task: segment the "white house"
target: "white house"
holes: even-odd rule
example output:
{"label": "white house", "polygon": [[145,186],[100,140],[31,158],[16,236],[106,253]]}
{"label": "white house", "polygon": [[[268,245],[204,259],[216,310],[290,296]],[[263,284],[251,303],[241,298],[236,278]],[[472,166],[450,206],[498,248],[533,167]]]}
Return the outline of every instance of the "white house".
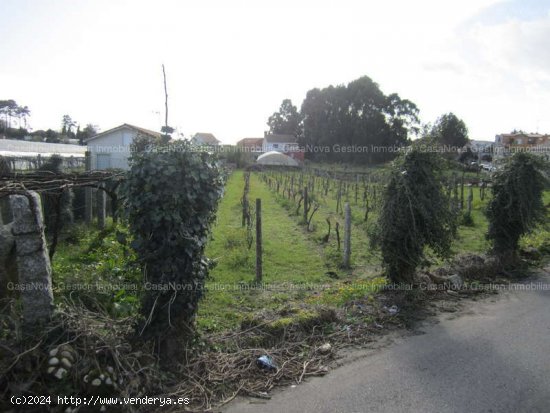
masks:
{"label": "white house", "polygon": [[211,133],[197,133],[192,137],[191,142],[196,145],[204,145],[215,146],[220,144],[220,141]]}
{"label": "white house", "polygon": [[291,135],[275,134],[268,134],[266,133],[264,137],[263,147],[263,151],[266,152],[275,151],[284,153],[289,152],[293,152],[298,149],[298,145],[295,137]]}
{"label": "white house", "polygon": [[130,145],[137,136],[145,136],[157,139],[161,139],[161,133],[128,124],[124,124],[100,133],[86,140],[87,147],[91,157],[91,170],[118,169],[129,169],[128,160],[130,156]]}

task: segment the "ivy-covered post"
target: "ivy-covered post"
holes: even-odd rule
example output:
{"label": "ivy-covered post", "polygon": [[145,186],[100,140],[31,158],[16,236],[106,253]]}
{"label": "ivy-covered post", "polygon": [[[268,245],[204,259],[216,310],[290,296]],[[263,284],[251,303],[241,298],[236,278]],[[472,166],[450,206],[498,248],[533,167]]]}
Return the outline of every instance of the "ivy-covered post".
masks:
{"label": "ivy-covered post", "polygon": [[194,151],[188,142],[178,142],[170,145],[155,147],[145,152],[133,151],[128,174],[124,185],[125,205],[129,226],[134,239],[131,245],[136,252],[143,268],[145,291],[142,302],[142,312],[144,319],[137,331],[145,340],[154,340],[163,364],[176,367],[179,361],[183,361],[183,354],[194,335],[194,322],[200,300],[204,292],[204,285],[209,269],[209,260],[203,255],[210,226],[214,219],[218,201],[223,189],[221,175],[214,158],[208,153]]}

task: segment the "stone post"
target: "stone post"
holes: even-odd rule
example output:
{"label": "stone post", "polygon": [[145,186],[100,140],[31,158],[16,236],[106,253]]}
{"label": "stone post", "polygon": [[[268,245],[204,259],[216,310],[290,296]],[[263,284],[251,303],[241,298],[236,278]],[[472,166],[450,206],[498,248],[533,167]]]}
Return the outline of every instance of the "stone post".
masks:
{"label": "stone post", "polygon": [[15,258],[15,240],[11,231],[12,223],[5,225],[0,224],[0,298],[5,298],[12,295],[10,289],[8,289],[8,283],[12,282],[17,283],[17,272]]}
{"label": "stone post", "polygon": [[23,318],[26,324],[36,324],[49,320],[53,310],[53,298],[50,261],[44,233],[44,227],[40,195],[30,190],[27,195],[14,195],[10,197],[11,207],[14,219],[12,229],[12,233],[15,239],[16,258],[19,284],[21,288],[21,298],[23,309]]}

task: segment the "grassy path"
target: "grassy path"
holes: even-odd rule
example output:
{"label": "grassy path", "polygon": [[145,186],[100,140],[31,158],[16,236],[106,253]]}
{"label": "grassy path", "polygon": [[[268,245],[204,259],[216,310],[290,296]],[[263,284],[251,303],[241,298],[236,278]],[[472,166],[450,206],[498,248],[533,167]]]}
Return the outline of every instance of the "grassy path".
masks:
{"label": "grassy path", "polygon": [[[307,292],[289,289],[264,290],[252,288],[255,275],[255,245],[248,249],[245,230],[241,226],[241,199],[244,183],[242,171],[236,171],[228,180],[212,234],[213,238],[207,246],[206,255],[218,263],[211,273],[211,277],[207,284],[208,291],[200,307],[198,321],[199,327],[209,330],[217,330],[234,327],[239,323],[245,314],[264,309],[279,308],[287,302],[304,299]],[[274,195],[252,174],[250,182],[249,198],[252,205],[257,197],[262,199],[263,250],[263,281],[270,284],[285,283],[317,283],[329,280],[325,274],[326,269],[317,245],[303,233],[286,211],[277,202]]]}

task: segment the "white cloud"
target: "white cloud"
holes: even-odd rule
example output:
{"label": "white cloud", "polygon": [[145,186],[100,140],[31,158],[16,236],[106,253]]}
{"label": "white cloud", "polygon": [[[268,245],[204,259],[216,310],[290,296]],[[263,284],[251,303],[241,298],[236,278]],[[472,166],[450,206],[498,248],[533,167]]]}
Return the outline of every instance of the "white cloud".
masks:
{"label": "white cloud", "polygon": [[501,4],[496,0],[445,2],[436,0],[371,2],[344,0],[258,2],[254,1],[208,1],[204,2],[158,1],[97,1],[91,2],[57,1],[45,3],[5,0],[6,6],[0,21],[0,34],[11,41],[0,44],[0,89],[5,96],[30,106],[32,113],[31,123],[37,128],[58,127],[63,114],[67,113],[83,123],[99,123],[103,130],[126,121],[158,130],[161,123],[157,112],[163,113],[163,98],[161,63],[166,63],[170,100],[170,123],[185,132],[211,131],[224,141],[235,141],[244,136],[262,136],[268,116],[277,109],[282,99],[291,98],[298,107],[310,88],[348,82],[365,74],[380,84],[385,93],[395,92],[416,102],[426,122],[445,112],[453,111],[464,118],[475,137],[488,138],[514,122],[524,129],[534,128],[535,112],[549,103],[548,90],[550,59],[548,15],[532,21],[507,20],[488,23],[475,18]]}

